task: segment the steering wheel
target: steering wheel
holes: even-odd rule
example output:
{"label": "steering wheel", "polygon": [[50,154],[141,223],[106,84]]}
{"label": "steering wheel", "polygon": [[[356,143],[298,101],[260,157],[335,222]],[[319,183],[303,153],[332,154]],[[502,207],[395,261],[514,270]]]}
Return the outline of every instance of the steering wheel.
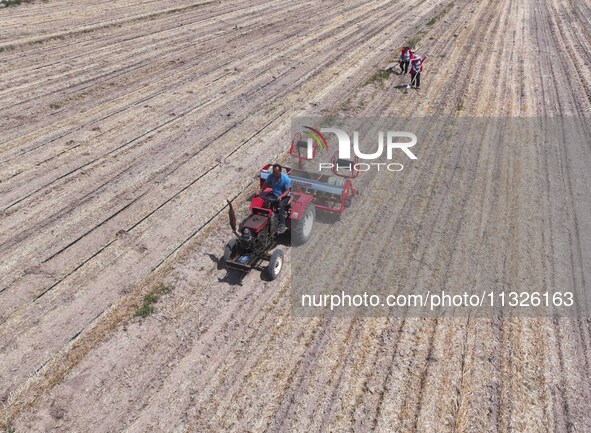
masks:
{"label": "steering wheel", "polygon": [[279,206],[280,199],[276,198],[272,193],[263,193],[258,196],[263,200],[264,203],[268,203],[269,210]]}

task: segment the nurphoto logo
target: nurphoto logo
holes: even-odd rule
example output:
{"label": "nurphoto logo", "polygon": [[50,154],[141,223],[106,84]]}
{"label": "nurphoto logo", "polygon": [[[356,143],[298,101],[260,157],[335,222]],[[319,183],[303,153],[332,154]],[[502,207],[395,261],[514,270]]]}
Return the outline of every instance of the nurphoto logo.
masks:
{"label": "nurphoto logo", "polygon": [[[392,162],[396,150],[400,151],[413,161],[419,158],[409,149],[418,143],[417,137],[413,132],[397,131],[377,131],[377,148],[372,153],[362,152],[359,131],[353,131],[352,138],[350,134],[341,128],[329,127],[316,129],[305,125],[302,132],[302,138],[306,138],[305,142],[300,144],[306,147],[306,159],[310,160],[314,159],[318,150],[328,150],[328,140],[324,137],[328,134],[333,134],[338,141],[338,149],[330,162],[319,162],[319,170],[346,169],[364,172],[374,169],[379,171],[383,169],[396,172],[402,171],[404,167],[400,162]],[[377,162],[376,160],[383,160],[384,150],[387,162]],[[365,137],[363,143],[370,143],[369,139]]]}

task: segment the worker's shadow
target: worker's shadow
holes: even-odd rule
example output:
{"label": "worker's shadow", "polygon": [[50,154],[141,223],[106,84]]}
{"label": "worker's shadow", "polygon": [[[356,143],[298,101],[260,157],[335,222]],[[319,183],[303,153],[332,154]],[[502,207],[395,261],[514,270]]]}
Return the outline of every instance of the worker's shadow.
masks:
{"label": "worker's shadow", "polygon": [[390,68],[386,70],[388,72],[398,76],[405,75],[405,73],[397,66],[394,68]]}

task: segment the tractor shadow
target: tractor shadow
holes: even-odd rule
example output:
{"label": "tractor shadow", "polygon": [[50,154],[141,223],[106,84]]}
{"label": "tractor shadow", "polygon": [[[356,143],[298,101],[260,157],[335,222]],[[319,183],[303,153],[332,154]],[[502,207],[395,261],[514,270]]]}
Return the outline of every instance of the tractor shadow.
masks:
{"label": "tractor shadow", "polygon": [[319,211],[316,213],[316,217],[314,223],[317,224],[327,225],[331,225],[341,220],[341,216],[340,214],[328,212]]}
{"label": "tractor shadow", "polygon": [[[245,276],[246,278],[247,273],[246,273],[231,269],[228,269],[226,273],[223,278],[218,278],[218,282],[228,284],[232,286],[242,286]],[[223,257],[221,260],[223,261]]]}
{"label": "tractor shadow", "polygon": [[[232,269],[226,269],[226,274],[220,278],[218,276],[218,282],[228,284],[231,286],[242,286],[247,273]],[[224,261],[222,257],[221,262]]]}
{"label": "tractor shadow", "polygon": [[211,253],[204,253],[204,255],[208,256],[212,262],[214,262],[216,264],[217,270],[221,270],[225,268],[224,264],[223,255],[221,257],[217,257],[217,256]]}
{"label": "tractor shadow", "polygon": [[210,253],[204,253],[205,256],[209,257],[212,262],[216,264],[217,271],[226,270],[226,274],[222,278],[218,278],[218,281],[232,285],[237,285],[242,286],[243,280],[246,275],[247,274],[236,270],[226,268],[225,263],[223,256],[219,257],[214,254]]}

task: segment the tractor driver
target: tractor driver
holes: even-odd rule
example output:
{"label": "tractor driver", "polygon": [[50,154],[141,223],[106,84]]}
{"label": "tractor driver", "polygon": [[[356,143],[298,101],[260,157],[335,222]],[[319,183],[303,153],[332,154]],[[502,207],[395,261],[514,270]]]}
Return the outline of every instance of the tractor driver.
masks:
{"label": "tractor driver", "polygon": [[285,222],[286,215],[285,209],[289,202],[291,190],[291,181],[288,175],[282,172],[282,168],[280,164],[274,163],[272,174],[268,176],[265,182],[261,187],[260,194],[268,186],[272,187],[272,192],[273,198],[278,200],[279,214],[279,222],[278,233],[281,234],[287,230]]}

